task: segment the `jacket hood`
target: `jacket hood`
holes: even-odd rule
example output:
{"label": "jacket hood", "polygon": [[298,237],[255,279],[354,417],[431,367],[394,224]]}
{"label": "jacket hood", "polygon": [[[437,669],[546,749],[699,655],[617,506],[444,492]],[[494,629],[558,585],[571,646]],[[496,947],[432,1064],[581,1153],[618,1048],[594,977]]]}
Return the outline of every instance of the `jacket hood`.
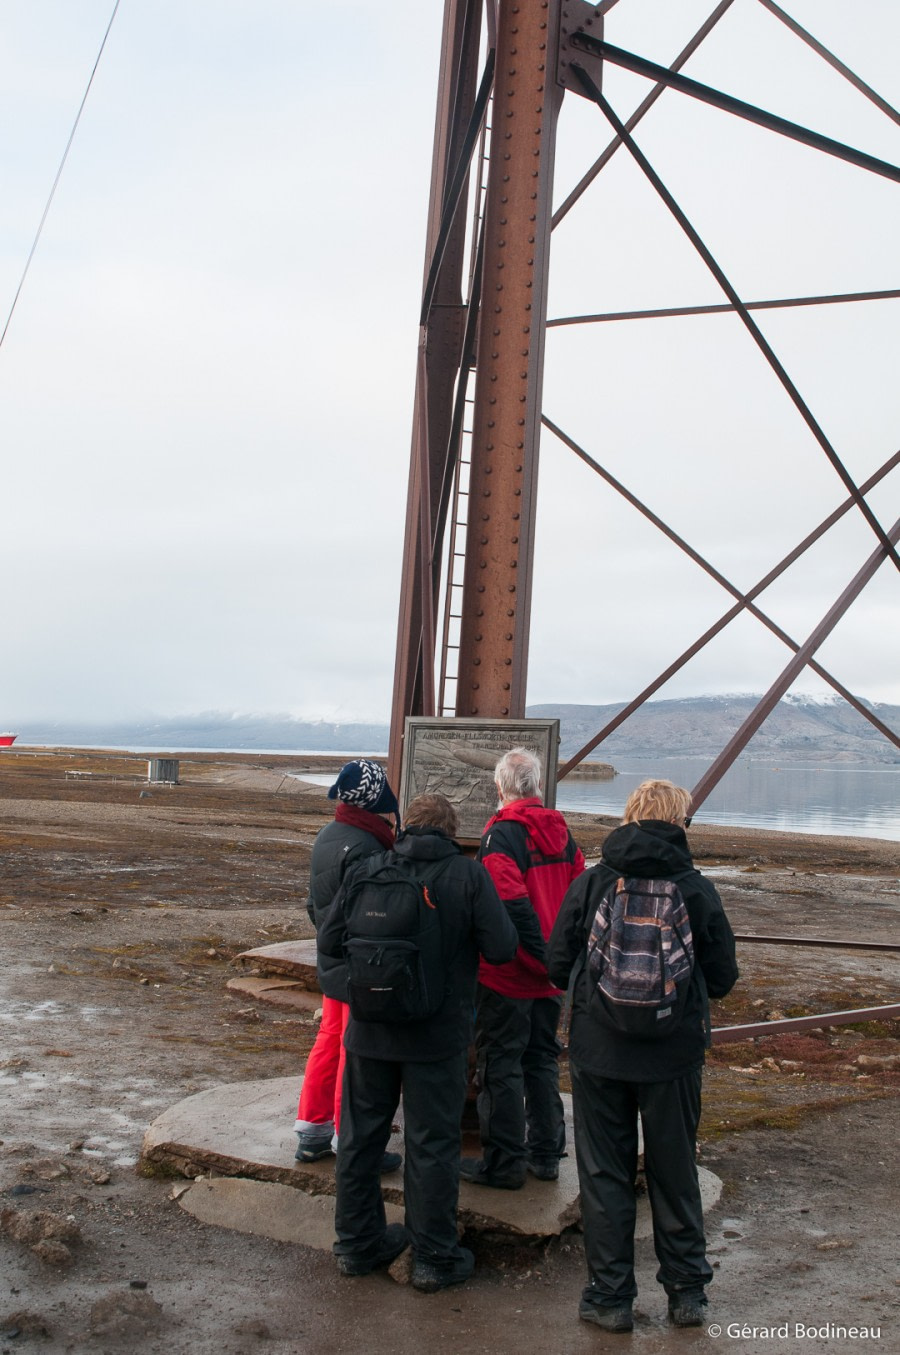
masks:
{"label": "jacket hood", "polygon": [[515,821],[524,825],[539,851],[548,856],[560,854],[567,845],[569,833],[565,819],[559,811],[545,807],[538,796],[515,801],[501,808],[486,825],[485,833],[498,822]]}
{"label": "jacket hood", "polygon": [[602,849],[602,861],[622,875],[644,878],[669,878],[694,869],[684,829],[674,824],[652,820],[626,824],[614,830],[607,838]]}
{"label": "jacket hood", "polygon": [[422,862],[442,860],[447,857],[459,854],[461,849],[454,841],[441,831],[433,828],[416,826],[405,829],[400,833],[395,842],[394,849],[398,856],[408,860]]}

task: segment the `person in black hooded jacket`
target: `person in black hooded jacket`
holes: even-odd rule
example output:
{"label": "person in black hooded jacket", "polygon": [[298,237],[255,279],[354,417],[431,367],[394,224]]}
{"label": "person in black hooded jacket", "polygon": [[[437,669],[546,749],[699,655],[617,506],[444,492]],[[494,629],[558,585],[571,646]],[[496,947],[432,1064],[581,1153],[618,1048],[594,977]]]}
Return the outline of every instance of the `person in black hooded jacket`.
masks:
{"label": "person in black hooded jacket", "polygon": [[[317,930],[348,869],[356,862],[393,845],[395,834],[391,818],[399,824],[399,805],[381,766],[370,759],[354,759],[343,766],[327,797],[337,801],[334,819],[319,831],[312,850],[307,914]],[[339,1134],[344,1056],[342,1040],[348,1017],[346,975],[343,959],[330,960],[318,953],[319,984],[323,994],[321,1023],[305,1068],[294,1128],[298,1138],[295,1160],[308,1163],[333,1155],[333,1138]],[[382,1172],[396,1171],[403,1164],[399,1154],[385,1153],[381,1166]]]}
{"label": "person in black hooded jacket", "polygon": [[[716,890],[694,867],[685,834],[690,808],[690,793],[665,780],[646,781],[629,796],[622,824],[605,841],[600,863],[575,880],[565,896],[548,945],[548,971],[553,982],[564,988],[575,970],[569,1050],[577,1159],[589,1280],[579,1307],[579,1317],[611,1331],[629,1331],[633,1328],[635,1191],[639,1111],[643,1128],[645,1168],[659,1269],[656,1277],[667,1291],[669,1319],[680,1327],[703,1324],[707,1285],[713,1276],[706,1255],[696,1157],[696,1137],[700,1114],[702,1070],[708,1038],[708,996],[725,997],[738,977],[733,933]],[[585,961],[588,936],[600,899],[619,876],[675,881],[680,889],[690,920],[695,962],[682,1020],[666,1039],[647,1039],[615,1031],[597,1019],[591,1003],[592,984]]]}
{"label": "person in black hooded jacket", "polygon": [[[414,1255],[411,1285],[426,1293],[466,1281],[475,1266],[472,1252],[459,1246],[456,1221],[460,1167],[460,1124],[465,1101],[468,1048],[472,1035],[476,981],[480,955],[499,965],[513,959],[519,936],[485,869],[463,855],[453,837],[457,830],[457,813],[444,795],[420,795],[407,806],[404,827],[385,863],[410,863],[437,906],[440,925],[440,953],[445,982],[443,1002],[434,1016],[403,1023],[356,1020],[351,1013],[344,1037],[346,1055],[342,1107],[342,1123],[336,1167],[335,1253],[342,1275],[363,1275],[389,1264],[411,1242]],[[406,1225],[387,1225],[377,1166],[387,1144],[401,1092],[403,1096],[405,1157],[404,1190]],[[341,958],[348,932],[344,903],[357,871],[369,870],[370,862],[350,869],[317,935],[320,956]]]}

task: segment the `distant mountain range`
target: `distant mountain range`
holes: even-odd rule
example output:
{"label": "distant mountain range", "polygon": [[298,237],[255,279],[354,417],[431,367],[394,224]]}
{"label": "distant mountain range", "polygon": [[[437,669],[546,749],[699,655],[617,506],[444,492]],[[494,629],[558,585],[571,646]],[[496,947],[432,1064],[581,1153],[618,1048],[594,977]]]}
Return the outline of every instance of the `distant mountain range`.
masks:
{"label": "distant mountain range", "polygon": [[[746,748],[749,756],[765,760],[798,760],[820,762],[851,761],[892,765],[900,764],[900,750],[845,701],[789,697],[778,704]],[[730,695],[647,702],[595,749],[590,758],[614,762],[617,757],[713,755],[722,749],[760,700],[756,695]],[[561,719],[561,753],[568,757],[595,736],[622,709],[623,703],[599,706],[550,704],[528,707],[529,716]],[[869,707],[887,727],[900,734],[900,707],[884,704]]]}
{"label": "distant mountain range", "polygon": [[[285,715],[234,715],[210,711],[199,715],[144,722],[36,722],[19,728],[19,744],[113,746],[156,750],[207,749],[372,753],[387,752],[388,726],[375,723],[335,723],[300,721]],[[844,700],[789,697],[781,701],[748,746],[749,755],[766,760],[850,761],[900,765],[900,751]],[[649,702],[636,712],[591,754],[592,759],[615,762],[616,757],[712,756],[722,748],[760,699],[750,694]],[[561,720],[561,753],[566,758],[592,738],[625,704],[606,705],[544,704],[528,707],[527,715]],[[883,704],[870,706],[885,725],[900,733],[900,707]]]}

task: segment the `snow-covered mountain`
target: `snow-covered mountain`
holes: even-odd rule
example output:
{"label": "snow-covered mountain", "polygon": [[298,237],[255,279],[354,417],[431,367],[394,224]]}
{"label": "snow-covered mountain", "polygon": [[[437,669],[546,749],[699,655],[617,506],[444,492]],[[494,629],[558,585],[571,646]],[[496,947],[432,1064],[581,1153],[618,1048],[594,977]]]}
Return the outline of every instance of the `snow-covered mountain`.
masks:
{"label": "snow-covered mountain", "polygon": [[[842,698],[790,696],[779,703],[748,745],[748,755],[766,759],[799,759],[817,762],[851,761],[900,764],[900,750]],[[758,702],[758,696],[745,694],[707,696],[677,700],[648,702],[623,723],[590,756],[612,762],[617,757],[713,755],[726,745]],[[625,703],[592,706],[547,703],[528,707],[528,715],[561,719],[562,754],[569,755],[585,744],[621,710]],[[883,704],[869,707],[882,722],[900,736],[900,707]]]}
{"label": "snow-covered mountain", "polygon": [[[341,723],[300,721],[285,715],[237,715],[226,712],[210,712],[176,718],[123,722],[19,722],[19,744],[116,746],[165,750],[195,749],[296,750],[354,753],[385,753],[388,741],[388,725],[375,723]],[[781,701],[746,750],[752,757],[823,762],[848,761],[900,765],[900,750],[841,698],[790,696]],[[648,702],[593,751],[592,758],[614,762],[617,756],[713,755],[721,749],[757,703],[757,696],[743,694]],[[589,741],[626,703],[600,705],[547,703],[528,707],[528,715],[561,719],[562,755],[568,756]],[[882,704],[870,707],[883,723],[900,734],[900,707]]]}

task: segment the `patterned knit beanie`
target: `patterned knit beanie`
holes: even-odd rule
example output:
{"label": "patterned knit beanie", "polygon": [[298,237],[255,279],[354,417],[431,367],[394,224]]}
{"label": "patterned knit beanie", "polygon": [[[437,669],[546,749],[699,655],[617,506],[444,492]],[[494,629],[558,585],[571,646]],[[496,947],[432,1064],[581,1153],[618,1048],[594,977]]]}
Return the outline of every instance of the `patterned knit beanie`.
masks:
{"label": "patterned knit beanie", "polygon": [[397,800],[387,781],[386,774],[380,765],[368,759],[357,759],[346,763],[328,792],[328,799],[337,799],[377,814],[400,814]]}

